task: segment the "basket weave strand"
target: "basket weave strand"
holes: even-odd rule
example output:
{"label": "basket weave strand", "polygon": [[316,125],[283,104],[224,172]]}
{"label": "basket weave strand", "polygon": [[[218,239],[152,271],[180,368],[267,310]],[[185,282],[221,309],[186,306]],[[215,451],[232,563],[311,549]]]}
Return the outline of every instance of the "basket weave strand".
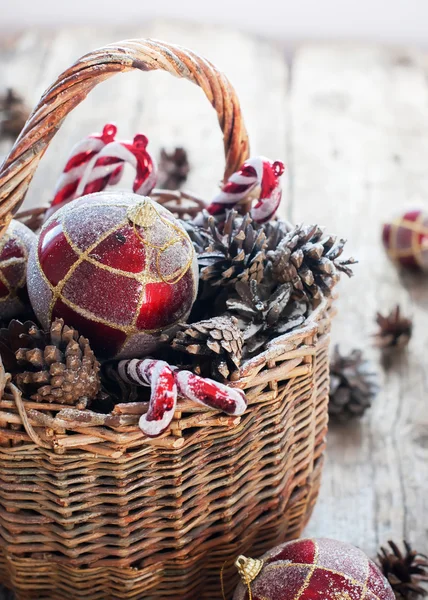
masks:
{"label": "basket weave strand", "polygon": [[[319,491],[328,416],[328,348],[332,306],[324,300],[300,328],[271,341],[265,351],[243,364],[230,384],[245,390],[249,407],[242,417],[228,416],[180,399],[170,429],[158,439],[146,439],[138,427],[139,416],[148,408],[143,403],[120,403],[107,415],[24,399],[0,364],[0,581],[14,589],[18,600],[168,600],[221,600],[220,572],[223,564],[231,565],[239,553],[257,557],[273,546],[299,535],[310,515]],[[0,217],[5,227],[22,201],[41,156],[66,115],[97,83],[121,71],[163,69],[200,85],[217,112],[224,135],[227,177],[248,157],[248,141],[237,98],[229,82],[212,64],[189,51],[153,40],[131,40],[90,52],[65,71],[43,96],[0,171]],[[224,592],[229,599],[238,578],[235,568],[224,568]]]}

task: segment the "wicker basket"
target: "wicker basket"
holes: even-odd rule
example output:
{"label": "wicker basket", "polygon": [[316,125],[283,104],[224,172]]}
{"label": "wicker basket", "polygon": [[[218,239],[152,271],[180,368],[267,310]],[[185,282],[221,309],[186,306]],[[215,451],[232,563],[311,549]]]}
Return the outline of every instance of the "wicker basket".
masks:
{"label": "wicker basket", "polygon": [[[0,367],[0,580],[15,591],[18,599],[44,598],[53,600],[166,599],[221,599],[220,572],[223,563],[244,552],[256,557],[280,542],[300,535],[317,498],[327,426],[329,325],[333,311],[325,300],[299,330],[273,340],[263,353],[243,365],[233,385],[245,389],[250,406],[242,417],[228,417],[180,400],[170,431],[158,439],[146,439],[138,428],[138,418],[144,410],[141,404],[118,404],[109,416],[24,400]],[[111,45],[88,54],[63,73],[42,98],[0,171],[0,220],[4,229],[21,203],[45,149],[66,116],[96,84],[120,71],[162,69],[200,85],[216,111],[224,134],[227,178],[248,156],[248,139],[236,96],[228,80],[213,65],[189,51],[160,42],[141,40]],[[234,569],[225,567],[225,591],[229,598],[236,581]]]}

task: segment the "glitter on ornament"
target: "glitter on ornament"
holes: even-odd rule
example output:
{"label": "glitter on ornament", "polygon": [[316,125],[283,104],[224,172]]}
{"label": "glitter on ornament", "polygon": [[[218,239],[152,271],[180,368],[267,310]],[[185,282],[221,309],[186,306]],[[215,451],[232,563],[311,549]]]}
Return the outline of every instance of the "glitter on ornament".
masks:
{"label": "glitter on ornament", "polygon": [[383,244],[389,257],[395,262],[405,268],[410,269],[416,269],[428,271],[428,213],[418,209],[414,209],[406,212],[392,222],[383,224],[382,237]]}
{"label": "glitter on ornament", "polygon": [[25,306],[20,296],[25,289],[28,257],[31,247],[36,243],[36,236],[30,229],[18,221],[12,220],[4,235],[0,239],[0,318],[4,319],[16,317],[25,311]]}
{"label": "glitter on ornament", "polygon": [[241,572],[245,567],[245,557],[239,557],[240,562],[238,566],[243,582],[238,585],[233,600],[306,600],[396,600],[390,585],[377,566],[360,550],[348,544],[334,540],[321,538],[319,539],[305,539],[288,542],[273,549],[262,557],[263,565],[255,577],[244,578]]}
{"label": "glitter on ornament", "polygon": [[100,356],[125,358],[143,356],[157,348],[160,333],[173,331],[175,324],[187,318],[197,294],[198,272],[196,256],[188,234],[169,211],[154,201],[128,192],[103,192],[86,196],[62,207],[44,225],[40,233],[38,243],[30,257],[28,271],[28,286],[32,307],[46,329],[55,317],[63,318],[68,325],[78,328],[81,334],[88,337],[95,352]]}

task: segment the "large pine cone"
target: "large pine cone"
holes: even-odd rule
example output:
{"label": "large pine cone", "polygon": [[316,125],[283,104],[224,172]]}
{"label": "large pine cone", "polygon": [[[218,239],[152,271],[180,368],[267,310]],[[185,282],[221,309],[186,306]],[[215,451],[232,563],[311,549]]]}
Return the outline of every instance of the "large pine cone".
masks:
{"label": "large pine cone", "polygon": [[65,325],[62,319],[56,319],[52,324],[49,332],[44,332],[31,322],[21,323],[17,321],[11,321],[9,328],[0,330],[0,352],[13,375],[13,380],[23,393],[35,401],[61,403],[71,405],[81,404],[83,407],[87,402],[96,397],[100,389],[99,364],[95,357],[87,339],[82,336],[74,329]]}
{"label": "large pine cone", "polygon": [[233,210],[228,212],[224,223],[220,223],[212,216],[208,218],[208,228],[210,236],[209,242],[205,251],[198,255],[201,279],[207,282],[212,286],[228,286],[233,285],[238,281],[244,281],[255,280],[259,283],[263,277],[264,269],[266,236],[263,230],[255,228],[249,215],[240,216]]}
{"label": "large pine cone", "polygon": [[308,304],[303,300],[291,300],[292,286],[289,282],[275,288],[270,285],[262,285],[251,279],[248,283],[239,281],[236,285],[237,296],[230,297],[226,302],[229,313],[238,318],[238,325],[242,332],[245,343],[245,355],[251,355],[261,350],[267,341],[292,330],[304,323],[308,310]]}
{"label": "large pine cone", "polygon": [[337,240],[335,236],[324,236],[322,228],[316,225],[304,227],[299,225],[287,233],[276,249],[268,251],[268,259],[273,279],[280,283],[291,283],[294,289],[314,300],[319,299],[323,294],[328,296],[340,277],[340,273],[344,272],[351,277],[353,273],[349,266],[357,262],[352,258],[345,260],[339,260],[345,244],[345,240]]}

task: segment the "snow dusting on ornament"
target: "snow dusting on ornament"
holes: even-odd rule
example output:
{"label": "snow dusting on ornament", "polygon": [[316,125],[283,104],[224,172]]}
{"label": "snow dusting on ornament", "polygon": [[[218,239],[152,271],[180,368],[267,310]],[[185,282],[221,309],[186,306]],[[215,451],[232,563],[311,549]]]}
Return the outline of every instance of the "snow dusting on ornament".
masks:
{"label": "snow dusting on ornament", "polygon": [[149,198],[138,196],[130,192],[111,191],[92,194],[67,204],[50,217],[41,230],[37,244],[30,256],[28,271],[28,288],[33,309],[45,328],[58,316],[89,339],[94,351],[101,356],[122,358],[144,356],[157,346],[160,333],[172,330],[179,321],[187,318],[197,294],[198,278],[197,260],[190,238],[182,226],[169,211]]}
{"label": "snow dusting on ornament", "polygon": [[4,235],[0,239],[0,318],[5,319],[17,317],[25,311],[25,305],[24,303],[28,256],[31,248],[36,243],[36,235],[26,226],[18,221],[12,220]]}
{"label": "snow dusting on ornament", "polygon": [[[288,542],[273,549],[262,557],[263,567],[246,578],[245,563],[248,559],[240,556],[237,564],[243,582],[238,585],[233,600],[249,600],[249,585],[251,590],[252,600],[396,600],[390,585],[377,566],[360,550],[348,544],[334,540],[321,538],[319,539],[305,539]],[[245,578],[248,583],[244,583]]]}

